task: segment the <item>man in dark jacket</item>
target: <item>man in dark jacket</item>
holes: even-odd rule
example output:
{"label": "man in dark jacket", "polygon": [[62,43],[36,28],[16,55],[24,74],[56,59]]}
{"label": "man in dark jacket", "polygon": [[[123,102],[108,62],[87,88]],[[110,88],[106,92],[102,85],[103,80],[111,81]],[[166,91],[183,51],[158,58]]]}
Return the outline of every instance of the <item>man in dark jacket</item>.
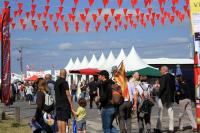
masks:
{"label": "man in dark jacket", "polygon": [[115,83],[113,81],[109,79],[109,73],[105,70],[103,70],[97,74],[99,74],[99,77],[98,77],[101,82],[99,86],[100,102],[100,107],[102,111],[101,115],[102,121],[102,126],[104,133],[117,133],[118,131],[116,129],[112,124],[115,117],[116,110],[114,106],[111,101],[112,99],[112,90],[111,86]]}
{"label": "man in dark jacket", "polygon": [[160,82],[160,90],[158,96],[159,97],[158,104],[159,110],[157,123],[156,128],[159,130],[157,130],[159,133],[162,127],[162,119],[163,107],[164,107],[168,110],[169,122],[169,132],[174,132],[174,125],[173,110],[172,106],[174,101],[175,89],[175,77],[169,73],[168,68],[167,66],[162,66],[160,70],[162,77],[161,75]]}
{"label": "man in dark jacket", "polygon": [[179,105],[180,110],[179,115],[179,128],[182,132],[183,130],[183,126],[182,119],[185,113],[187,113],[189,120],[190,118],[190,123],[192,127],[192,131],[196,132],[197,130],[197,124],[194,117],[192,113],[192,109],[191,96],[191,91],[188,86],[186,82],[183,78],[182,76],[177,76],[177,80],[179,84],[180,88],[180,89],[176,91],[176,96],[178,101],[177,102]]}

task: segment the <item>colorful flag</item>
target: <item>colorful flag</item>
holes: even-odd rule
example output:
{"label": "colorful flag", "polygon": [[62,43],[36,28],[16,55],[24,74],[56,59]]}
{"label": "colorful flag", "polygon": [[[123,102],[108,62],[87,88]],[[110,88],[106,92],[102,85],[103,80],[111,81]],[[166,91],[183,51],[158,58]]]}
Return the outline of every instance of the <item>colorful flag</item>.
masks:
{"label": "colorful flag", "polygon": [[127,85],[128,82],[126,76],[125,67],[123,62],[122,61],[120,68],[119,69],[114,76],[114,81],[121,86],[122,92],[123,97],[129,99],[130,99],[128,88],[128,83]]}
{"label": "colorful flag", "polygon": [[2,102],[6,104],[10,103],[9,102],[10,97],[11,93],[10,94],[11,86],[11,80],[10,63],[10,34],[9,29],[10,23],[9,25],[10,15],[10,8],[5,8],[4,13],[3,11],[3,16],[2,23],[1,28],[0,26],[2,32],[1,44],[2,45],[1,47],[2,53],[1,58],[2,56],[1,63],[1,76],[2,84],[1,82],[2,96]]}

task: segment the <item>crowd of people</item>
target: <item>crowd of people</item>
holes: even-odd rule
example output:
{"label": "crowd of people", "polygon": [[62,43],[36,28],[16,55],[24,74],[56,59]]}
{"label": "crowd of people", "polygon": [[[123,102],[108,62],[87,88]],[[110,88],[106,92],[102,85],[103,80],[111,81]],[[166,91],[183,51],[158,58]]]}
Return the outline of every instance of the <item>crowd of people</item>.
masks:
{"label": "crowd of people", "polygon": [[[101,71],[90,79],[89,82],[83,81],[78,84],[74,81],[69,86],[66,80],[67,72],[63,69],[60,70],[60,75],[56,81],[53,81],[51,75],[47,74],[44,78],[39,78],[36,83],[29,81],[25,83],[19,82],[13,83],[12,86],[16,96],[12,99],[26,99],[30,105],[32,101],[35,101],[37,106],[35,114],[30,123],[34,133],[40,133],[43,131],[50,133],[57,132],[62,133],[71,132],[70,123],[70,119],[76,119],[76,126],[78,133],[86,133],[87,103],[89,103],[89,108],[93,110],[95,103],[102,120],[102,128],[104,133],[132,133],[131,123],[133,114],[137,115],[138,127],[138,132],[142,133],[146,132],[149,133],[153,132],[158,133],[162,132],[162,124],[163,110],[166,109],[168,113],[169,121],[169,132],[174,132],[174,114],[173,105],[175,101],[179,106],[179,130],[184,130],[182,119],[184,114],[187,113],[192,127],[192,131],[197,132],[197,125],[194,117],[192,113],[191,91],[182,75],[172,75],[169,71],[167,65],[160,68],[161,75],[160,79],[156,78],[153,83],[148,82],[148,77],[137,72],[127,78],[127,81],[129,97],[123,97],[123,92],[117,90],[121,90],[121,84],[111,77],[115,77],[119,72],[117,67],[112,67],[112,75],[110,75],[108,71],[104,70]],[[151,129],[151,112],[153,107],[157,107],[158,109],[157,123],[155,129]],[[114,118],[117,122],[118,128],[113,125]],[[77,109],[75,108],[78,103]]]}

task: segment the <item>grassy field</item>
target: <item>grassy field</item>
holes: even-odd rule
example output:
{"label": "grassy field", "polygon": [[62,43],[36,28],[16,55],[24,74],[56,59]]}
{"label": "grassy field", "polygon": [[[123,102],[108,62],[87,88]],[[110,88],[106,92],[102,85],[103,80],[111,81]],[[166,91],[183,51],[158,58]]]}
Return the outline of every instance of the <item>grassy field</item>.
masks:
{"label": "grassy field", "polygon": [[14,119],[11,119],[11,118],[7,120],[1,120],[0,123],[0,133],[31,133],[32,131],[28,125],[28,121],[22,120],[24,121],[21,121],[20,125],[15,123]]}

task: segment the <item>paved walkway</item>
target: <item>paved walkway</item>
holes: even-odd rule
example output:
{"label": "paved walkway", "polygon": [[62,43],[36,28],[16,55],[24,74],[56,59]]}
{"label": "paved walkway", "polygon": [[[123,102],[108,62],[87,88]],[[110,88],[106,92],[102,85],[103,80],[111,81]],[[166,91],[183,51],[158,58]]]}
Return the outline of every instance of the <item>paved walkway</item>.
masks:
{"label": "paved walkway", "polygon": [[[88,133],[101,133],[103,132],[102,129],[100,114],[98,113],[97,109],[87,109],[87,129]],[[36,106],[35,104],[28,105],[28,103],[26,102],[20,101],[22,102],[17,102],[13,105],[9,107],[7,107],[6,111],[10,112],[14,111],[14,107],[17,106],[21,107],[20,108],[20,115],[21,119],[29,119],[34,115]],[[184,126],[186,127],[184,131],[180,132],[181,131],[177,131],[177,133],[188,133],[192,132],[191,129],[187,115],[185,115],[184,118]],[[156,106],[155,106],[152,111],[151,124],[152,122],[152,129],[155,128],[157,117],[157,113],[158,111]],[[163,132],[167,132],[168,126],[168,118],[166,110],[164,110],[163,115],[164,113],[163,120]],[[176,131],[178,128],[178,116],[179,110],[177,106],[178,105],[174,105],[174,114],[175,118],[174,122]],[[137,116],[133,115],[132,120],[132,133],[137,133],[138,131],[138,129],[136,117]],[[194,114],[195,116],[195,112],[194,110]]]}

